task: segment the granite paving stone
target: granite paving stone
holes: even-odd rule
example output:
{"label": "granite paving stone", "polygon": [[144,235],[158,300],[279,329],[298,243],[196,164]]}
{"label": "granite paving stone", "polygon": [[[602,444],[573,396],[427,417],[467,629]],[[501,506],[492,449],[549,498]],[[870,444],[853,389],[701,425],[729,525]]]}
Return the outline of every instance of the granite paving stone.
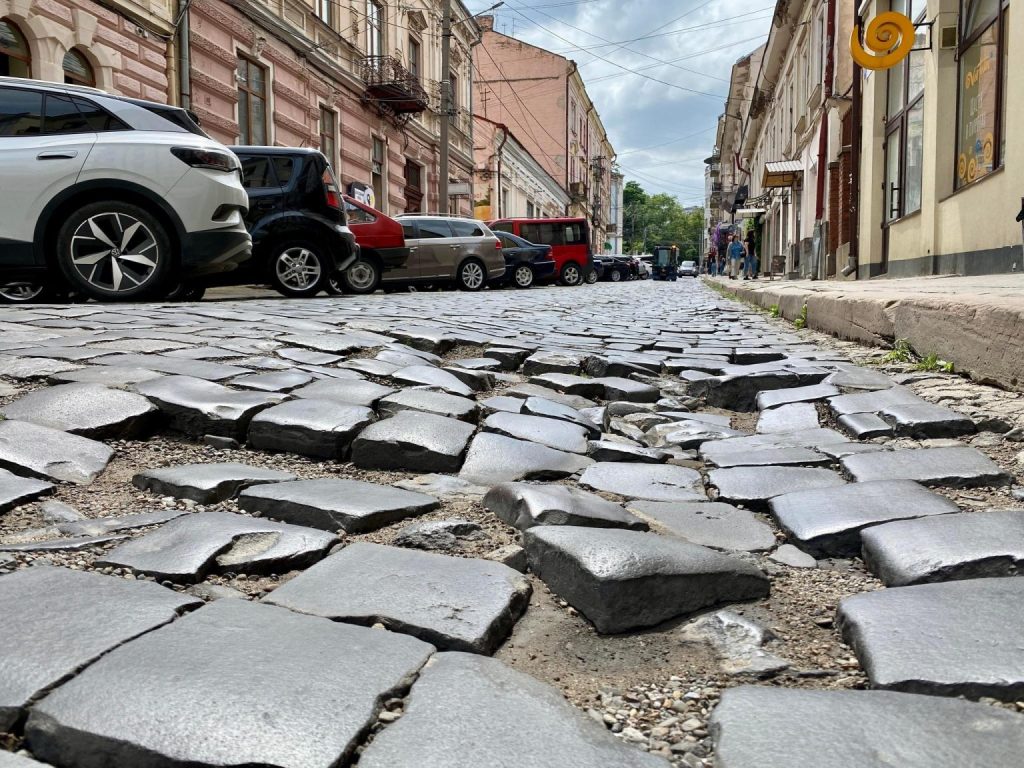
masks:
{"label": "granite paving stone", "polygon": [[361,481],[340,479],[318,479],[260,485],[244,490],[238,497],[239,508],[257,515],[298,525],[333,531],[343,530],[349,533],[365,533],[407,518],[423,514],[437,508],[439,504],[436,498],[425,494]]}
{"label": "granite paving stone", "polygon": [[588,431],[583,427],[566,421],[535,416],[498,412],[487,417],[482,425],[483,429],[510,437],[537,443],[558,450],[573,453],[586,454],[588,447]]}
{"label": "granite paving stone", "polygon": [[157,408],[139,394],[113,389],[94,383],[75,383],[48,387],[33,391],[0,408],[0,415],[8,419],[18,420],[95,439],[122,439],[143,436],[156,426]]}
{"label": "granite paving stone", "polygon": [[977,431],[974,422],[966,416],[947,408],[929,403],[919,404],[899,404],[887,406],[881,410],[879,415],[894,426],[896,435],[920,439],[957,437],[972,434]]}
{"label": "granite paving stone", "polygon": [[598,462],[629,462],[659,464],[665,463],[673,456],[670,452],[654,448],[649,448],[628,442],[604,439],[605,440],[592,440],[588,443],[587,456]]}
{"label": "granite paving stone", "polygon": [[758,394],[756,400],[757,409],[762,411],[780,406],[795,403],[814,402],[838,396],[842,393],[837,387],[830,384],[818,384],[802,387],[795,387],[787,389],[765,391]]}
{"label": "granite paving stone", "polygon": [[649,403],[657,402],[661,397],[660,391],[657,387],[630,379],[613,376],[606,376],[593,379],[593,382],[600,384],[603,388],[602,399],[609,400]]}
{"label": "granite paving stone", "polygon": [[390,630],[421,638],[439,648],[491,655],[504,640],[526,608],[532,591],[529,582],[521,573],[494,561],[454,557],[358,541],[342,549],[272,592],[263,600],[302,613],[326,617],[333,620],[370,625],[381,622]]}
{"label": "granite paving stone", "polygon": [[841,487],[791,491],[775,497],[769,503],[773,517],[791,541],[807,552],[817,557],[845,557],[860,553],[862,529],[891,521],[956,513],[959,509],[954,502],[911,481],[897,480],[852,483]]}
{"label": "granite paving stone", "polygon": [[9,544],[0,544],[0,552],[45,552],[78,551],[89,549],[97,546],[124,539],[126,535],[100,535],[98,536],[81,536],[43,540],[31,541]]}
{"label": "granite paving stone", "polygon": [[772,498],[799,490],[810,490],[842,486],[846,483],[839,474],[828,469],[816,468],[768,466],[764,467],[741,467],[711,470],[708,474],[708,482],[717,488],[720,500],[763,510]]}
{"label": "granite paving stone", "polygon": [[880,480],[908,479],[929,485],[952,487],[1002,486],[1011,484],[1011,477],[977,449],[964,446],[915,449],[902,449],[889,452],[878,452],[846,456],[841,461],[843,469],[857,482]]}
{"label": "granite paving stone", "polygon": [[480,524],[464,519],[447,519],[412,523],[398,532],[393,542],[394,546],[431,551],[449,552],[460,550],[464,542],[485,541],[489,538]]}
{"label": "granite paving stone", "polygon": [[382,416],[392,416],[404,410],[418,411],[461,420],[471,423],[475,423],[479,410],[478,405],[471,399],[433,390],[412,388],[401,390],[380,400],[378,408]]}
{"label": "granite paving stone", "polygon": [[725,691],[711,718],[711,730],[715,745],[715,763],[718,768],[900,768],[956,768],[969,765],[1007,767],[1015,765],[1024,746],[1024,716],[990,706],[951,699],[885,691],[821,691],[774,687],[743,686]]}
{"label": "granite paving stone", "polygon": [[54,488],[53,484],[39,479],[22,477],[0,468],[0,514],[11,510],[19,506],[36,500],[52,492]]}
{"label": "granite paving stone", "polygon": [[797,402],[776,407],[762,412],[757,422],[756,432],[760,434],[776,433],[815,429],[819,427],[818,413],[816,407],[811,403]]}
{"label": "granite paving stone", "polygon": [[474,389],[465,383],[451,372],[429,365],[414,365],[400,369],[391,375],[389,379],[402,384],[412,386],[423,385],[438,388],[450,394],[465,397],[473,396]]}
{"label": "granite paving stone", "polygon": [[840,426],[858,440],[867,440],[882,437],[892,437],[895,433],[894,427],[875,413],[854,413],[841,416],[836,420]]}
{"label": "granite paving stone", "polygon": [[688,503],[683,502],[640,501],[630,502],[628,509],[649,521],[657,531],[680,537],[690,542],[715,549],[738,551],[764,551],[773,548],[777,543],[771,527],[759,520],[749,511],[719,502]]}
{"label": "granite paving stone", "polygon": [[[543,388],[545,387],[560,393],[585,398],[601,399],[605,393],[605,386],[595,380],[571,374],[557,373],[546,373],[530,377],[530,383]],[[553,399],[549,393],[547,399]]]}
{"label": "granite paving stone", "polygon": [[276,394],[234,390],[219,384],[189,376],[168,376],[151,380],[136,384],[136,391],[150,399],[168,418],[172,428],[191,436],[214,435],[244,440],[251,418],[260,411],[281,402],[287,396]]}
{"label": "granite paving stone", "polygon": [[55,527],[61,533],[67,535],[84,535],[97,536],[115,532],[150,526],[158,525],[190,513],[186,510],[169,508],[155,510],[111,517],[87,518],[58,522]]}
{"label": "granite paving stone", "polygon": [[14,473],[42,479],[85,485],[91,484],[107,466],[114,454],[112,449],[100,442],[46,427],[15,420],[0,420],[0,467],[8,469]]}
{"label": "granite paving stone", "polygon": [[849,444],[848,438],[834,430],[826,428],[809,430],[732,438],[706,442],[700,446],[700,454],[706,459],[714,462],[728,453],[759,450],[771,448],[798,447],[824,450],[825,446],[840,444]]}
{"label": "granite paving stone", "polygon": [[349,456],[351,445],[356,436],[377,419],[372,409],[363,406],[346,404],[338,401],[301,398],[273,406],[257,414],[250,422],[247,442],[254,448],[266,451],[288,452],[310,457],[341,460]]}
{"label": "granite paving stone", "polygon": [[488,347],[484,352],[485,357],[497,360],[502,364],[503,370],[509,371],[513,371],[517,370],[526,358],[530,356],[529,350],[512,347]]}
{"label": "granite paving stone", "polygon": [[521,403],[520,412],[526,415],[562,420],[585,428],[591,437],[596,439],[602,432],[597,425],[575,409],[554,401],[538,397],[530,397]]}
{"label": "granite paving stone", "polygon": [[264,373],[242,375],[229,380],[228,384],[245,389],[269,392],[286,392],[309,383],[313,380],[313,375],[300,371],[290,370]]}
{"label": "granite paving stone", "polygon": [[619,633],[660,624],[670,619],[721,603],[751,600],[767,596],[769,589],[769,579],[756,567],[744,561],[674,537],[617,529],[600,529],[571,526],[536,526],[524,532],[524,546],[528,554],[531,569],[557,594],[582,613],[601,634]]}
{"label": "granite paving stone", "polygon": [[634,499],[643,499],[655,501],[703,501],[707,499],[700,473],[688,468],[671,465],[640,465],[629,462],[601,462],[587,468],[580,479],[580,484],[588,488]]}
{"label": "granite paving stone", "polygon": [[[708,405],[743,412],[750,412],[757,409],[756,400],[760,393],[766,391],[792,388],[820,383],[828,374],[825,370],[806,369],[798,371],[780,368],[776,370],[757,370],[749,372],[731,373],[694,382],[691,386],[691,392],[705,398]],[[781,364],[771,363],[766,365],[776,366]],[[758,365],[749,367],[757,369]]]}
{"label": "granite paving stone", "polygon": [[371,408],[376,406],[379,400],[395,393],[394,389],[360,379],[333,379],[317,381],[293,391],[292,396],[299,398],[321,400],[329,400],[347,405],[353,405]]}
{"label": "granite paving stone", "polygon": [[114,650],[34,707],[26,726],[27,745],[41,759],[70,768],[154,768],[173,765],[206,768],[230,766],[278,766],[282,768],[330,768],[346,762],[376,719],[383,701],[405,690],[434,649],[414,638],[333,622],[243,600],[229,599],[212,602],[182,619]]}
{"label": "granite paving stone", "polygon": [[833,460],[831,456],[809,448],[797,447],[769,447],[767,448],[723,453],[707,460],[710,465],[722,468],[765,466],[828,466],[832,464]]}
{"label": "granite paving stone", "polygon": [[150,491],[160,496],[172,496],[177,498],[190,499],[200,504],[213,504],[233,498],[242,490],[257,484],[282,482],[297,479],[293,473],[261,468],[239,463],[222,463],[177,465],[146,470],[133,476],[132,482],[137,488]]}
{"label": "granite paving stone", "polygon": [[622,506],[591,493],[566,486],[551,484],[541,485],[525,483],[502,483],[491,489],[483,499],[483,505],[505,523],[522,530],[541,525],[564,525],[606,528],[624,528],[634,530],[647,530],[647,524],[635,516],[624,510]]}
{"label": "granite paving stone", "polygon": [[830,374],[825,382],[845,390],[855,390],[876,391],[887,390],[894,387],[894,382],[886,375],[878,371],[846,365],[840,371]]}
{"label": "granite paving stone", "polygon": [[390,469],[429,472],[457,472],[461,466],[469,442],[475,431],[474,426],[458,420],[421,412],[406,410],[371,425],[363,430],[352,442],[352,461],[357,467],[371,469]]}
{"label": "granite paving stone", "polygon": [[876,391],[858,392],[830,398],[828,402],[829,407],[836,416],[859,413],[877,413],[885,408],[900,405],[918,405],[927,404],[924,400],[905,387],[898,386],[882,391]]}
{"label": "granite paving stone", "polygon": [[557,391],[547,386],[542,386],[532,383],[524,383],[514,385],[503,391],[502,396],[519,397],[525,399],[531,397],[541,397],[577,410],[593,407],[597,405],[595,401],[586,397]]}
{"label": "granite paving stone", "polygon": [[1010,577],[1024,574],[1024,509],[959,513],[921,519],[893,522],[868,528],[861,532],[865,564],[890,588],[925,583],[984,577]]}
{"label": "granite paving stone", "polygon": [[581,455],[560,451],[532,442],[520,440],[489,432],[481,432],[476,435],[470,444],[465,461],[460,472],[460,477],[473,483],[484,485],[493,485],[503,482],[522,480],[558,479],[572,475],[592,465],[594,461]]}
{"label": "granite paving stone", "polygon": [[525,358],[522,362],[522,373],[527,376],[535,376],[550,373],[576,374],[580,371],[581,361],[580,356],[547,351],[539,351]]}
{"label": "granite paving stone", "polygon": [[306,567],[321,559],[337,541],[334,535],[321,530],[280,523],[227,512],[208,511],[185,515],[167,523],[156,531],[122,544],[97,560],[97,565],[125,568],[132,572],[178,583],[192,583],[202,580],[212,571],[252,574],[280,573]]}
{"label": "granite paving stone", "polygon": [[187,376],[212,382],[221,381],[249,373],[247,369],[236,365],[178,358],[157,354],[114,354],[91,360],[94,364],[109,366],[141,368],[175,376]]}
{"label": "granite paving stone", "polygon": [[470,654],[440,653],[425,667],[408,698],[405,715],[381,732],[360,757],[360,768],[452,768],[456,766],[501,766],[515,764],[537,768],[582,768],[592,766],[614,766],[618,768],[667,768],[668,762],[618,740],[565,701],[561,692],[496,660]]}
{"label": "granite paving stone", "polygon": [[48,377],[48,382],[52,384],[88,383],[98,384],[117,389],[127,389],[140,382],[160,377],[165,374],[144,368],[98,365],[76,370],[57,373]]}
{"label": "granite paving stone", "polygon": [[198,606],[199,601],[148,582],[138,582],[63,568],[38,565],[0,577],[0,614],[6,619],[0,623],[0,732],[10,732],[23,714],[25,705],[50,687],[62,681],[93,660],[128,640],[174,619],[183,611]]}
{"label": "granite paving stone", "polygon": [[1024,698],[1024,668],[1021,664],[1021,638],[1024,634],[1024,578],[982,578],[886,589],[847,597],[839,603],[838,626],[846,643],[852,647],[874,688],[974,699],[988,697],[1010,702]]}
{"label": "granite paving stone", "polygon": [[699,447],[706,442],[746,436],[748,433],[694,419],[688,419],[654,426],[645,431],[644,442],[650,447],[660,448],[670,446],[686,449]]}

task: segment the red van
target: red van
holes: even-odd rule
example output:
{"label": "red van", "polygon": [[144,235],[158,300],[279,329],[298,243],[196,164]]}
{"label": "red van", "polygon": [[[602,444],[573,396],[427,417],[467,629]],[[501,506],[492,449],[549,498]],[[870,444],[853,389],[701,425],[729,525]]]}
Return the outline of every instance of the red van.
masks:
{"label": "red van", "polygon": [[347,195],[343,195],[348,223],[361,250],[357,258],[342,275],[341,281],[346,293],[361,294],[373,293],[380,285],[383,272],[403,267],[411,254],[406,244],[402,224],[379,211]]}
{"label": "red van", "polygon": [[590,232],[587,220],[583,218],[506,218],[488,222],[490,229],[509,232],[533,243],[551,246],[553,257],[556,263],[556,274],[562,285],[580,285],[595,268],[590,243]]}

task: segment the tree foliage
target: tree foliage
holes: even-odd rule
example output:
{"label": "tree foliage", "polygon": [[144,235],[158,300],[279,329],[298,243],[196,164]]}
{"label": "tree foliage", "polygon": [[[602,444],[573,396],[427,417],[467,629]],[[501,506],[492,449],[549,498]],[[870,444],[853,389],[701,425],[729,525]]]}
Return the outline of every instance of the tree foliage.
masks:
{"label": "tree foliage", "polygon": [[631,253],[649,252],[652,246],[659,244],[674,244],[679,247],[681,258],[685,260],[698,260],[704,221],[704,209],[698,208],[685,209],[674,196],[662,193],[648,194],[638,182],[628,181],[624,188],[623,199],[624,221],[624,248]]}

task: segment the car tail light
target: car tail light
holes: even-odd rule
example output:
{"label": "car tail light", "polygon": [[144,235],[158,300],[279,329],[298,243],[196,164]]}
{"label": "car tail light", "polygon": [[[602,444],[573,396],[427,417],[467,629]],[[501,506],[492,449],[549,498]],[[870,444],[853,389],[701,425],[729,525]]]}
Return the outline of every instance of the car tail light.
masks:
{"label": "car tail light", "polygon": [[170,151],[173,155],[186,164],[194,168],[213,170],[228,172],[234,172],[238,166],[234,155],[214,150],[185,147],[172,147]]}
{"label": "car tail light", "polygon": [[326,167],[322,175],[322,181],[324,186],[325,202],[327,206],[339,210],[343,210],[343,201],[333,173],[329,167]]}
{"label": "car tail light", "polygon": [[500,240],[501,239],[495,238],[495,243],[496,249],[501,250],[502,248],[502,244]]}

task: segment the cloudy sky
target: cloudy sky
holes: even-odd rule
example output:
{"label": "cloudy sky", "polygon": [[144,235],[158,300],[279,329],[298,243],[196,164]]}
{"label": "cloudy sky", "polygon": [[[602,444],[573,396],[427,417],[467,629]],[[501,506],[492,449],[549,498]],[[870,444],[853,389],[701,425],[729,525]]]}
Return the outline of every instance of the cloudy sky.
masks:
{"label": "cloudy sky", "polygon": [[[703,202],[703,160],[713,148],[717,116],[722,112],[731,65],[766,40],[775,3],[771,0],[508,0],[494,12],[496,30],[575,60],[607,130],[627,179],[638,180],[647,191],[671,193],[687,206]],[[467,0],[466,5],[473,14],[492,6],[496,0]]]}

